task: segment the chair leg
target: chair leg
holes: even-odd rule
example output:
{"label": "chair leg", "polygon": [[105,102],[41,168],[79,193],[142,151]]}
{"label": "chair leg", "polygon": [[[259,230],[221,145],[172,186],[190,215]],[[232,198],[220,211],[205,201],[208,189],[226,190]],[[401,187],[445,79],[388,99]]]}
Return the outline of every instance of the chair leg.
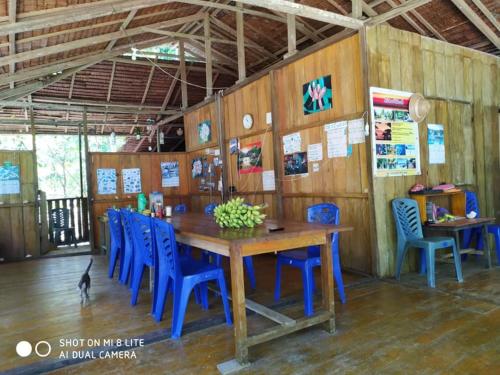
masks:
{"label": "chair leg", "polygon": [[162,275],[158,282],[157,287],[156,299],[156,303],[153,307],[153,313],[154,319],[158,322],[162,321],[163,313],[164,309],[167,298],[171,280],[170,281],[170,277]]}
{"label": "chair leg", "polygon": [[113,278],[114,272],[114,270],[116,266],[118,253],[118,249],[116,246],[112,245],[111,244],[111,248],[109,260],[108,277],[111,278]]}
{"label": "chair leg", "polygon": [[249,277],[251,289],[255,290],[256,288],[256,281],[254,269],[253,265],[253,261],[251,256],[245,256],[247,257],[243,257],[244,265],[246,269],[248,277]]}
{"label": "chair leg", "polygon": [[435,253],[434,249],[430,249],[429,248],[425,249],[427,265],[427,276],[428,286],[432,288],[435,288]]}
{"label": "chair leg", "polygon": [[198,288],[200,296],[201,304],[203,310],[208,310],[209,307],[208,302],[208,287],[207,282],[203,282],[203,283],[198,284]]}
{"label": "chair leg", "polygon": [[419,247],[420,263],[420,275],[425,275],[427,270],[426,267],[426,258],[424,249],[420,248]]}
{"label": "chair leg", "polygon": [[187,283],[181,280],[177,281],[181,284],[180,288],[174,293],[174,318],[172,322],[172,327],[171,338],[176,339],[180,338],[182,330],[183,323],[188,302],[192,287]]}
{"label": "chair leg", "polygon": [[303,290],[304,298],[304,306],[305,316],[309,316],[313,315],[314,311],[313,305],[312,282],[313,275],[311,267],[307,263],[302,270],[303,285],[304,291]]}
{"label": "chair leg", "polygon": [[281,271],[282,265],[278,256],[276,263],[276,269],[275,282],[274,299],[275,301],[279,301],[280,297],[281,287]]}
{"label": "chair leg", "polygon": [[[334,276],[341,303],[345,304],[346,300],[345,292],[344,287],[340,262],[340,257],[338,251],[339,250],[334,250],[333,253],[333,268]],[[313,276],[313,280],[312,281],[314,286],[314,274]]]}
{"label": "chair leg", "polygon": [[[158,299],[158,295],[160,275],[158,265],[155,265],[154,276],[153,290],[152,303],[151,314],[154,314]],[[151,269],[150,267],[150,271],[151,273]]]}
{"label": "chair leg", "polygon": [[125,248],[123,266],[122,271],[120,277],[120,282],[123,284],[127,284],[127,282],[129,278],[131,263],[132,258],[130,249]]}
{"label": "chair leg", "polygon": [[224,275],[222,271],[221,271],[218,277],[219,291],[220,289],[222,301],[223,303],[226,322],[228,325],[232,325],[232,322],[230,310],[227,293],[227,290]]}
{"label": "chair leg", "polygon": [[144,271],[144,266],[143,264],[138,262],[139,264],[134,267],[134,271],[131,290],[132,289],[131,301],[131,305],[134,306],[137,304],[137,301],[140,287]]}
{"label": "chair leg", "polygon": [[488,228],[488,233],[489,233],[493,234],[494,238],[496,255],[497,257],[497,262],[500,266],[500,225],[490,225]]}
{"label": "chair leg", "polygon": [[461,264],[461,257],[455,242],[453,242],[452,248],[454,260],[456,275],[458,282],[462,283],[463,281],[462,271]]}
{"label": "chair leg", "polygon": [[402,265],[407,249],[408,249],[407,246],[402,247],[402,248],[398,246],[397,253],[396,272],[396,279],[400,281],[400,277]]}

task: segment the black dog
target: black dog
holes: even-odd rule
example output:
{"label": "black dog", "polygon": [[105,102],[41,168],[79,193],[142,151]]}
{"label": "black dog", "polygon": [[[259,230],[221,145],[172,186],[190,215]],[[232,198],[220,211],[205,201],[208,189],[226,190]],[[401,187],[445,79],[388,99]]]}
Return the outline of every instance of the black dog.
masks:
{"label": "black dog", "polygon": [[89,264],[85,272],[81,277],[78,287],[80,289],[81,303],[88,302],[89,298],[88,290],[90,289],[91,283],[91,279],[89,275],[89,273],[91,266],[93,262],[93,259],[91,259]]}

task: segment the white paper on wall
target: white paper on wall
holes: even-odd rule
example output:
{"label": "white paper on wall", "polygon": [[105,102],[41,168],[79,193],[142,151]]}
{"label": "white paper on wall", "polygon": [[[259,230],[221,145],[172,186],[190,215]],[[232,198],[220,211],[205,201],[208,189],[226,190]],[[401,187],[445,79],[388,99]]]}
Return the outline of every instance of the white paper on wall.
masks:
{"label": "white paper on wall", "polygon": [[351,144],[356,144],[363,143],[365,142],[364,123],[364,118],[359,118],[361,119],[357,119],[348,121],[348,143]]}
{"label": "white paper on wall", "polygon": [[297,133],[294,133],[283,136],[283,145],[284,153],[285,155],[294,153],[295,152],[300,152],[301,150],[301,136],[299,132],[295,132]]}
{"label": "white paper on wall", "polygon": [[322,143],[315,143],[317,144],[312,144],[308,145],[308,152],[307,150],[308,156],[308,161],[310,162],[321,161],[323,158],[323,150]]}
{"label": "white paper on wall", "polygon": [[327,133],[327,150],[328,158],[341,157],[347,157],[347,121],[343,121],[341,122],[332,123],[324,125],[324,129]]}
{"label": "white paper on wall", "polygon": [[263,185],[263,190],[266,191],[274,191],[275,189],[275,174],[274,170],[270,170],[266,171],[263,171],[262,175]]}

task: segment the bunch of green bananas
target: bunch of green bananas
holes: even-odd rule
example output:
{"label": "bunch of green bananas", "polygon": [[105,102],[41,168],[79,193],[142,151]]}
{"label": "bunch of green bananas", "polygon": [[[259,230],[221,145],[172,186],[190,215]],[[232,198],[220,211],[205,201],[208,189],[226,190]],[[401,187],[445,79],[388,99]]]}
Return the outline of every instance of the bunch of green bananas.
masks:
{"label": "bunch of green bananas", "polygon": [[262,224],[266,215],[261,213],[260,210],[264,208],[264,206],[248,206],[244,204],[244,198],[237,197],[217,206],[214,211],[214,216],[217,224],[222,228],[226,227],[231,228],[240,228],[247,227],[252,228],[257,225]]}

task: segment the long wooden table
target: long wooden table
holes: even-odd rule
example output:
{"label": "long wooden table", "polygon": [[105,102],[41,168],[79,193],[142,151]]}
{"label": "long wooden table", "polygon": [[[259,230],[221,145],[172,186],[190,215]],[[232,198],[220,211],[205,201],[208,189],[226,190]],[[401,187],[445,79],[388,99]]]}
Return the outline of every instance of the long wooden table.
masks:
{"label": "long wooden table", "polygon": [[[176,214],[167,220],[174,225],[178,242],[214,252],[230,258],[231,285],[234,325],[235,349],[235,359],[218,365],[219,371],[224,374],[236,371],[248,365],[248,351],[249,347],[277,338],[314,325],[324,323],[327,331],[333,334],[335,330],[334,291],[334,284],[331,247],[331,234],[335,232],[350,231],[352,227],[341,225],[327,225],[281,220],[266,220],[264,224],[254,228],[236,229],[221,229],[210,216],[193,213]],[[322,307],[313,316],[293,319],[267,307],[245,298],[243,261],[243,257],[305,247],[314,245],[320,245],[322,289]],[[274,321],[277,325],[254,335],[249,335],[247,329],[246,308]],[[273,228],[283,228],[278,231],[272,231]]]}

